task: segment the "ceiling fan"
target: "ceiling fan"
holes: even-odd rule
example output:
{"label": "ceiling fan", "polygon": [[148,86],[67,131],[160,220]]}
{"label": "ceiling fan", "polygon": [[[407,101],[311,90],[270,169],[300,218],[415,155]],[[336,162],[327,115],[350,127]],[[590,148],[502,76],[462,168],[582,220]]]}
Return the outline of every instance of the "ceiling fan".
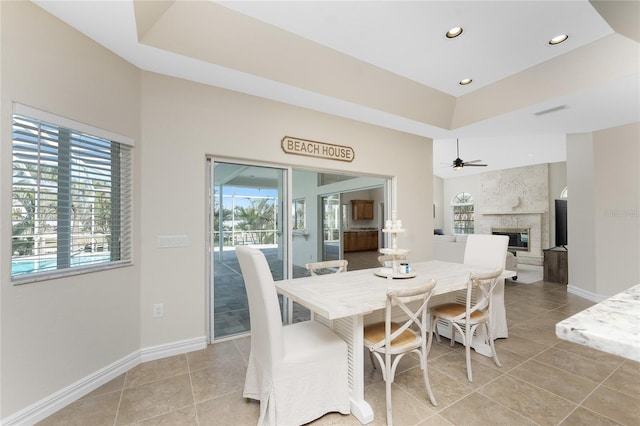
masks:
{"label": "ceiling fan", "polygon": [[454,170],[459,170],[466,166],[481,167],[485,167],[488,165],[486,164],[480,164],[479,162],[483,160],[476,160],[465,162],[460,158],[459,151],[459,143],[458,139],[456,139],[457,149],[457,158],[453,161],[452,165]]}

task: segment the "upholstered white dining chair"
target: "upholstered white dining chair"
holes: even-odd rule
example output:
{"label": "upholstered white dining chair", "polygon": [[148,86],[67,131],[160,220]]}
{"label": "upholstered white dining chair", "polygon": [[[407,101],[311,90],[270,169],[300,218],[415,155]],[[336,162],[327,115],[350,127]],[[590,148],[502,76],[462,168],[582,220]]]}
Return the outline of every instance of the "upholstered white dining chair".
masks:
{"label": "upholstered white dining chair", "polygon": [[[397,366],[404,355],[413,352],[418,355],[428,396],[433,405],[437,406],[429,381],[426,355],[427,333],[427,306],[436,285],[436,281],[432,280],[426,284],[411,287],[388,289],[385,312],[385,321],[369,325],[364,328],[364,344],[369,349],[370,354],[374,354],[380,365],[386,386],[386,403],[387,425],[393,425],[391,388]],[[392,322],[392,311],[399,308],[405,316],[403,322]],[[372,364],[375,369],[375,364],[372,356]]]}
{"label": "upholstered white dining chair", "polygon": [[502,268],[496,268],[493,272],[471,273],[467,285],[465,304],[457,303],[447,303],[431,307],[430,330],[427,348],[427,354],[430,350],[434,332],[438,341],[441,341],[437,329],[438,321],[443,321],[449,324],[451,329],[451,346],[455,345],[455,333],[460,333],[466,354],[466,366],[468,381],[473,382],[472,374],[470,349],[474,334],[480,325],[484,325],[487,339],[490,346],[495,364],[499,367],[501,366],[495,347],[489,324],[492,305],[492,294],[502,272]]}
{"label": "upholstered white dining chair", "polygon": [[[479,234],[471,234],[467,236],[463,264],[471,266],[476,266],[493,269],[498,268],[505,269],[506,263],[506,259],[509,237],[505,235]],[[504,279],[500,278],[492,295],[493,307],[489,324],[494,339],[508,337],[508,331],[504,301]]]}
{"label": "upholstered white dining chair", "polygon": [[315,321],[309,321],[283,326],[277,293],[269,266],[263,253],[257,249],[245,246],[237,246],[236,251],[245,283],[249,303],[251,330],[251,348],[245,381],[243,397],[261,401],[258,425],[298,425],[307,423],[320,417],[329,412],[350,413],[350,390],[348,382],[348,351],[346,342],[325,326]]}
{"label": "upholstered white dining chair", "polygon": [[306,263],[305,268],[310,272],[311,276],[315,276],[321,271],[325,271],[328,273],[347,272],[348,266],[348,262],[345,258],[340,260],[332,260],[328,261],[314,262]]}

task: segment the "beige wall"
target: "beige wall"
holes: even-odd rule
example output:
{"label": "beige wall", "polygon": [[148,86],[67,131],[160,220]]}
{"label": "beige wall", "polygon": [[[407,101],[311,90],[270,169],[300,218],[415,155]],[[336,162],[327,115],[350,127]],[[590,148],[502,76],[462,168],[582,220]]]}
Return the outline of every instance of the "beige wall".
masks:
{"label": "beige wall", "polygon": [[[140,199],[143,219],[141,233],[142,269],[142,347],[205,335],[205,157],[211,155],[218,159],[239,159],[305,168],[322,169],[380,176],[397,176],[398,214],[409,231],[405,243],[415,261],[431,257],[432,212],[432,144],[431,140],[302,109],[259,98],[150,73],[144,73],[142,79],[142,193]],[[285,135],[349,146],[356,152],[353,164],[284,154],[280,147],[280,141]],[[184,234],[189,236],[189,247],[177,249],[159,249],[155,247],[156,236],[161,234]],[[152,318],[152,303],[164,303],[165,314],[163,318]]]}
{"label": "beige wall", "polygon": [[593,135],[589,134],[573,134],[567,136],[567,185],[569,193],[567,204],[568,226],[567,234],[568,244],[568,281],[570,286],[574,286],[590,294],[597,294],[595,278],[596,267],[595,234],[595,202],[593,190],[595,183],[594,169],[595,161],[593,150]]}
{"label": "beige wall", "polygon": [[637,165],[640,164],[640,122],[592,133],[569,135],[567,141],[568,210],[569,290],[593,299],[601,299],[615,294],[640,282],[640,241],[637,237],[640,233],[640,171]]}
{"label": "beige wall", "polygon": [[[610,296],[624,290],[640,282],[640,241],[636,236],[640,227],[640,146],[640,122],[601,131],[594,132],[595,182],[595,228],[597,268],[596,272],[597,294]],[[622,165],[621,158],[628,159]]]}
{"label": "beige wall", "polygon": [[[1,109],[0,182],[0,289],[1,309],[0,334],[2,345],[0,395],[3,418],[57,391],[140,348],[140,319],[139,250],[135,249],[136,266],[13,287],[10,280],[11,238],[11,114],[13,101],[115,132],[139,140],[139,72],[132,66],[52,17],[30,2],[1,2],[1,54],[0,105]],[[139,148],[135,148],[135,168],[139,170]],[[136,213],[135,229],[139,229],[139,219]]]}

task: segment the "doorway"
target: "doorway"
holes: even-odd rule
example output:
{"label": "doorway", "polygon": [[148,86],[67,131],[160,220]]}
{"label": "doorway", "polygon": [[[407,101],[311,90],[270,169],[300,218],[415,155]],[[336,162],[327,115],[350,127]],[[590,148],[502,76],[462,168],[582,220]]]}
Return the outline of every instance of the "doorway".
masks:
{"label": "doorway", "polygon": [[[207,232],[207,319],[208,335],[211,342],[232,339],[250,332],[250,317],[244,282],[235,253],[236,245],[249,245],[257,248],[265,254],[275,280],[308,276],[305,263],[343,255],[342,236],[346,227],[357,225],[349,217],[345,195],[363,191],[370,195],[377,190],[376,198],[383,203],[390,198],[390,177],[381,177],[329,174],[317,171],[296,169],[274,165],[207,158]],[[279,296],[284,322],[307,321],[310,316],[308,310]]]}

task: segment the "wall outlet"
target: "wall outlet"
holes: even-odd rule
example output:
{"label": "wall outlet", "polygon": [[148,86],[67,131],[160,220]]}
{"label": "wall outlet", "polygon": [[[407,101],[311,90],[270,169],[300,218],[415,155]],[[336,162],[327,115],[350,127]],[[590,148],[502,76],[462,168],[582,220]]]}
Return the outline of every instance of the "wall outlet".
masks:
{"label": "wall outlet", "polygon": [[153,309],[153,317],[157,318],[159,317],[163,317],[163,304],[161,303],[157,303],[159,304],[154,304]]}

